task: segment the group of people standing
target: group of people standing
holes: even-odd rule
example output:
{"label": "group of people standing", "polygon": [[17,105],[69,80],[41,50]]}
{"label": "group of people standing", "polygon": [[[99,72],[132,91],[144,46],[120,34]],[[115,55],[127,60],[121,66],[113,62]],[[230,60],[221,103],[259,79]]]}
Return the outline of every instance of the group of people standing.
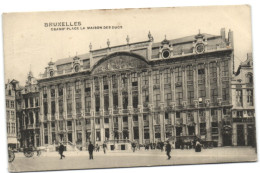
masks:
{"label": "group of people standing", "polygon": [[[155,147],[161,150],[162,151],[164,151],[164,145],[165,145],[165,149],[168,160],[171,159],[171,154],[172,146],[168,140],[166,144],[166,145],[163,143],[165,142],[160,142],[154,145],[153,144],[149,144],[145,145],[145,150],[149,150],[149,146],[152,148],[150,149],[155,149]],[[95,159],[93,157],[93,152],[96,148],[96,152],[99,152],[100,147],[97,143],[95,147],[91,142],[89,142],[88,149],[89,155],[89,159],[91,160]],[[61,142],[58,150],[60,155],[60,159],[66,158],[65,157],[65,155],[63,153],[65,149],[64,145]],[[195,151],[197,152],[201,152],[201,145],[199,140],[196,140],[195,145]],[[134,141],[131,145],[133,152],[135,152],[137,147],[137,145]],[[106,154],[107,146],[106,142],[105,144],[104,142],[103,145],[102,144],[104,154]]]}

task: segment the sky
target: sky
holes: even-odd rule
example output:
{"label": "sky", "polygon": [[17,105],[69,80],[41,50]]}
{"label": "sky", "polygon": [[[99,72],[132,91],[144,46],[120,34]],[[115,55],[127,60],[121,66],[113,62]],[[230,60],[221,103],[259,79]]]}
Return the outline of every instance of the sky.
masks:
{"label": "sky", "polygon": [[[129,36],[131,42],[136,42],[148,40],[148,32],[150,31],[154,38],[154,42],[159,42],[163,40],[166,34],[168,40],[197,34],[198,32],[216,35],[220,35],[220,29],[225,28],[227,33],[230,28],[234,33],[235,69],[237,68],[241,61],[245,61],[247,52],[252,52],[251,25],[251,16],[250,7],[245,5],[240,6],[221,6],[199,7],[152,8],[142,9],[108,10],[74,11],[61,12],[21,13],[8,13],[3,15],[4,49],[5,82],[9,79],[17,79],[24,86],[30,68],[36,78],[39,78],[39,74],[44,72],[44,70],[50,60],[55,61],[59,59],[86,53],[89,53],[89,44],[92,44],[93,49],[103,48],[107,46],[107,39],[110,39],[110,46],[125,44],[127,35]],[[51,31],[51,27],[45,27],[44,24],[49,22],[81,22],[81,27],[100,26],[121,26],[121,29],[89,29],[77,30]]]}

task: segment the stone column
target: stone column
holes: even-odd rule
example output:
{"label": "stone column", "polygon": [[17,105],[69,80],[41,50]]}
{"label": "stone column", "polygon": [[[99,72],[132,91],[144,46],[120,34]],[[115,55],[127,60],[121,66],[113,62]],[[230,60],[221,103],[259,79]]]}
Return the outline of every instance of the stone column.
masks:
{"label": "stone column", "polygon": [[113,89],[112,76],[108,76],[108,80],[109,92],[109,113],[110,111],[113,115]]}
{"label": "stone column", "polygon": [[133,141],[133,126],[132,115],[129,115],[128,118],[128,122],[129,136],[129,140],[132,141]]}
{"label": "stone column", "polygon": [[222,122],[221,124],[222,120],[222,109],[221,108],[217,110],[219,111],[217,112],[218,114],[218,135],[219,133],[218,141],[218,145],[219,147],[223,146],[223,142],[222,129]]}
{"label": "stone column", "polygon": [[80,122],[81,120],[82,138],[82,149],[83,151],[86,150],[86,130],[85,115],[85,81],[83,80],[81,80],[81,109],[82,107],[81,112],[81,117]]}
{"label": "stone column", "polygon": [[233,129],[232,134],[232,144],[233,146],[237,146],[237,124],[235,123],[232,124],[233,128],[231,129]]}
{"label": "stone column", "polygon": [[65,121],[67,118],[67,97],[66,88],[67,84],[65,83],[64,82],[63,89],[63,117]]}
{"label": "stone column", "polygon": [[82,150],[85,151],[86,149],[86,123],[85,118],[83,118],[81,119],[82,131]]}
{"label": "stone column", "polygon": [[118,109],[121,110],[123,108],[122,103],[122,87],[121,80],[122,82],[121,78],[121,74],[117,74],[117,80],[118,84],[117,82],[118,86]]}
{"label": "stone column", "polygon": [[52,141],[52,137],[51,126],[51,95],[50,86],[48,86],[47,89],[47,95],[48,109],[48,113],[47,115],[48,119],[47,117],[48,121],[47,123],[48,135],[48,144],[50,145]]}
{"label": "stone column", "polygon": [[44,110],[43,101],[43,92],[41,87],[40,92],[39,98],[40,98],[39,100],[40,104],[39,102],[40,106],[40,119],[39,117],[40,123],[40,145],[43,146],[44,144],[44,128],[43,124],[44,120],[44,113],[43,108]]}
{"label": "stone column", "polygon": [[187,79],[186,70],[186,66],[182,66],[182,82],[183,96],[183,101],[187,102]]}
{"label": "stone column", "polygon": [[140,111],[143,107],[143,103],[142,90],[142,73],[140,73],[142,72],[138,73],[138,105]]}
{"label": "stone column", "polygon": [[187,117],[186,112],[181,112],[181,116],[183,119],[183,124],[182,131],[182,135],[185,136],[187,135],[187,126],[186,125],[187,121]]}
{"label": "stone column", "polygon": [[128,85],[128,110],[131,110],[133,108],[132,93],[132,85],[131,78],[131,74],[127,74],[128,81],[127,79]]}
{"label": "stone column", "polygon": [[217,79],[218,93],[218,100],[221,101],[222,99],[222,83],[221,80],[222,82],[221,78],[222,77],[221,73],[222,75],[221,70],[221,66],[220,68],[221,65],[219,61],[216,62],[217,68]]}
{"label": "stone column", "polygon": [[198,73],[197,64],[194,64],[193,67],[193,79],[194,93],[194,100],[198,100]]}
{"label": "stone column", "polygon": [[206,95],[206,99],[209,100],[210,100],[210,77],[209,68],[209,64],[207,61],[205,64],[205,83]]}
{"label": "stone column", "polygon": [[160,100],[161,98],[160,105],[160,123],[161,137],[161,141],[165,141],[165,105],[164,100],[165,102],[164,93],[164,75],[163,70],[160,70]]}
{"label": "stone column", "polygon": [[149,116],[149,130],[150,142],[154,143],[152,142],[154,142],[154,137],[153,124],[153,118],[152,114],[154,113],[150,113]]}
{"label": "stone column", "polygon": [[172,101],[174,104],[176,100],[175,91],[175,77],[174,68],[171,68],[171,89],[172,97]]}
{"label": "stone column", "polygon": [[103,77],[99,77],[99,85],[100,91],[99,89],[100,93],[100,140],[102,143],[105,139],[104,138],[105,135],[104,134],[104,120],[103,122],[104,114],[104,90]]}
{"label": "stone column", "polygon": [[198,121],[199,117],[198,114],[198,110],[194,110],[193,112],[195,125],[195,135],[198,136],[199,134],[199,127],[200,123],[199,125],[199,119]]}
{"label": "stone column", "polygon": [[138,120],[139,134],[139,144],[143,144],[144,143],[143,139],[144,140],[143,138],[144,134],[143,136],[144,132],[143,119],[143,115],[144,114],[140,113],[138,115]]}
{"label": "stone column", "polygon": [[210,113],[210,109],[206,109],[205,113],[206,125],[206,140],[210,140],[208,141],[212,140],[211,130],[211,126]]}
{"label": "stone column", "polygon": [[149,130],[150,140],[151,142],[155,142],[154,129],[154,118],[153,103],[153,84],[152,71],[148,71],[149,89],[148,87],[149,97],[149,106],[150,110],[149,113]]}
{"label": "stone column", "polygon": [[91,136],[90,140],[93,141],[91,142],[95,144],[95,120],[94,122],[95,116],[95,89],[94,78],[92,79],[91,92]]}

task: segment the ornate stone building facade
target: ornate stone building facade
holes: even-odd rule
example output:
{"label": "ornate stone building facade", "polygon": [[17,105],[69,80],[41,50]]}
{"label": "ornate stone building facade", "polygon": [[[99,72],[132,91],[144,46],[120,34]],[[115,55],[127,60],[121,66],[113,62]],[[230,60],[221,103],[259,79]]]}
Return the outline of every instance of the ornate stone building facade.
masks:
{"label": "ornate stone building facade", "polygon": [[38,84],[37,80],[33,76],[31,70],[28,74],[26,84],[21,92],[21,99],[20,97],[21,108],[18,114],[19,120],[18,120],[20,128],[19,127],[18,135],[21,136],[20,141],[22,147],[29,147],[29,145],[36,146],[34,147],[40,146],[40,131],[39,114],[40,110],[39,95]]}
{"label": "ornate stone building facade", "polygon": [[232,110],[232,114],[233,144],[235,146],[245,146],[243,145],[255,146],[255,119],[254,96],[253,73],[253,61],[251,53],[247,55],[247,59],[245,62],[241,62],[240,66],[239,66],[237,71],[234,75],[232,79],[232,98],[233,98],[232,102],[233,106]]}
{"label": "ornate stone building facade", "polygon": [[224,135],[223,130],[223,124],[231,122],[231,110],[232,104],[230,83],[234,68],[233,43],[233,32],[229,31],[226,39],[225,29],[221,29],[220,35],[199,34],[171,40],[165,39],[161,42],[154,43],[153,35],[149,32],[147,41],[131,43],[128,36],[126,45],[110,46],[110,40],[107,41],[107,48],[93,50],[91,43],[89,53],[59,60],[55,62],[50,62],[38,82],[40,91],[40,139],[41,145],[54,143],[56,141],[69,141],[73,144],[85,147],[88,141],[99,143],[109,141],[127,139],[142,144],[177,139],[181,136],[197,136],[205,140],[215,141],[217,146],[231,145],[232,136]]}

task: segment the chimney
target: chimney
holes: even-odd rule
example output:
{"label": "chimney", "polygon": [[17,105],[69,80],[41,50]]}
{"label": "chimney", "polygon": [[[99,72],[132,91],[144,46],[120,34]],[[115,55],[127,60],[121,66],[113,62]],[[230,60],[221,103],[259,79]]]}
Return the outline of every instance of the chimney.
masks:
{"label": "chimney", "polygon": [[231,46],[234,50],[233,37],[233,31],[229,30],[228,35],[228,41],[231,45]]}
{"label": "chimney", "polygon": [[222,40],[225,41],[226,36],[225,32],[225,28],[221,28],[221,32],[220,32]]}

